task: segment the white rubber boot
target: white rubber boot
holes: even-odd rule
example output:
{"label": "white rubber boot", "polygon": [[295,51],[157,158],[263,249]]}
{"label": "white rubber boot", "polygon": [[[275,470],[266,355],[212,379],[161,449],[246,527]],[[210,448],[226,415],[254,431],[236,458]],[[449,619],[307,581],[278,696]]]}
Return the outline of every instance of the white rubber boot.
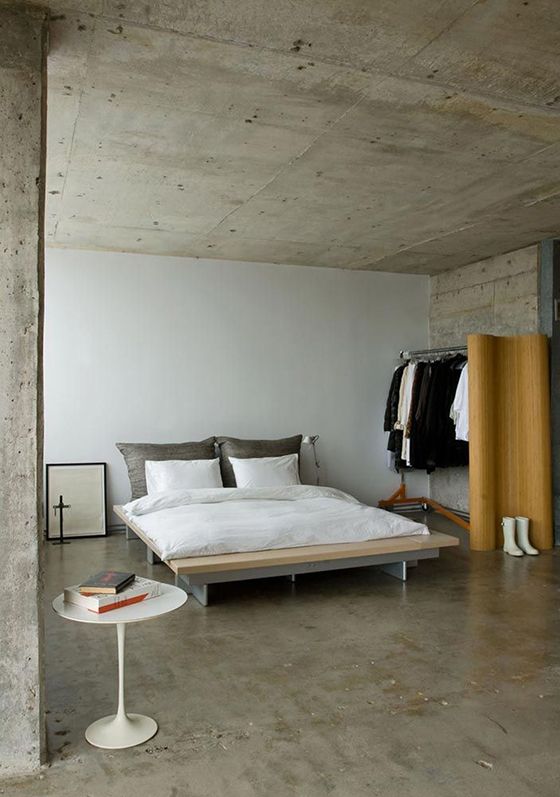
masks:
{"label": "white rubber boot", "polygon": [[530,544],[529,537],[529,518],[517,516],[515,519],[516,523],[516,527],[517,541],[519,546],[524,553],[535,556],[539,554],[539,551]]}
{"label": "white rubber boot", "polygon": [[523,550],[516,545],[515,538],[515,530],[516,522],[514,517],[503,517],[502,522],[504,541],[503,551],[508,554],[516,557],[520,557],[524,555]]}

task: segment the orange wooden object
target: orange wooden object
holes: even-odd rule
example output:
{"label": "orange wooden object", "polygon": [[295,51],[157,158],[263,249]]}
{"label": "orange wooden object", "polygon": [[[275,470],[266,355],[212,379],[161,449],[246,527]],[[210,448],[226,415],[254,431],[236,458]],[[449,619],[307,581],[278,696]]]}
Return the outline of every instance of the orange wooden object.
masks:
{"label": "orange wooden object", "polygon": [[430,498],[424,496],[418,497],[408,497],[406,494],[406,487],[403,481],[400,486],[388,499],[380,500],[377,505],[381,508],[389,508],[394,506],[412,504],[419,504],[428,506],[463,528],[469,532],[470,526],[468,522],[457,514],[441,505],[441,504]]}
{"label": "orange wooden object", "polygon": [[469,381],[469,446],[470,456],[469,477],[471,544],[473,550],[492,550],[502,543],[500,524],[501,517],[521,515],[530,518],[530,535],[532,543],[541,550],[550,549],[553,543],[549,368],[547,336],[535,334],[531,335],[503,337],[484,335],[468,335]]}

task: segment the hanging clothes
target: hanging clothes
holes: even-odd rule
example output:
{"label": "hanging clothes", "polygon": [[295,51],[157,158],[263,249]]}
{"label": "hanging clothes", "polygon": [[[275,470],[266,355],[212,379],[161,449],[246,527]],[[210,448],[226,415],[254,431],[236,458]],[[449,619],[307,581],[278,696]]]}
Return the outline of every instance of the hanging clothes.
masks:
{"label": "hanging clothes", "polygon": [[[448,436],[447,443],[450,454],[449,466],[466,466],[469,462],[469,449],[467,441],[457,437],[455,424],[450,415],[452,406],[456,395],[459,382],[467,361],[465,356],[459,355],[451,365],[453,377],[450,383],[449,406],[449,420],[447,423]],[[468,422],[468,407],[467,409],[467,424]]]}
{"label": "hanging clothes", "polygon": [[425,363],[420,362],[415,364],[414,374],[413,375],[411,391],[408,414],[406,425],[403,431],[403,437],[402,458],[407,467],[411,467],[412,461],[412,441],[414,430],[416,413],[418,404]]}
{"label": "hanging clothes", "polygon": [[396,368],[393,374],[386,405],[384,420],[384,432],[390,432],[394,430],[394,425],[398,416],[398,408],[400,392],[400,386],[405,365],[401,365]]}
{"label": "hanging clothes", "polygon": [[389,433],[387,448],[387,466],[392,470],[399,471],[400,465],[400,453],[397,461],[396,451],[401,451],[402,442],[401,437],[402,433],[394,428],[397,421],[399,404],[401,381],[405,369],[405,365],[401,365],[395,369],[391,383],[386,405],[384,421],[384,431]]}
{"label": "hanging clothes", "polygon": [[405,431],[405,435],[410,438],[412,435],[415,423],[417,410],[419,404],[421,388],[424,372],[428,363],[422,362],[417,362],[414,377],[412,389],[410,408],[407,424]]}
{"label": "hanging clothes", "polygon": [[450,412],[456,391],[462,367],[467,359],[462,355],[456,355],[439,361],[433,364],[432,381],[427,409],[427,437],[426,470],[430,473],[438,467],[450,467],[468,464],[468,447],[456,440],[454,424],[450,417]]}
{"label": "hanging clothes", "polygon": [[407,430],[412,401],[412,394],[416,367],[416,363],[409,363],[405,368],[401,382],[399,401],[398,416],[395,425],[395,429],[402,432],[400,458],[406,465],[410,465],[410,438],[407,438],[405,431]]}
{"label": "hanging clothes", "polygon": [[[395,371],[388,396],[384,427],[389,433],[388,449],[391,454],[391,467],[397,469],[404,467],[422,468],[431,473],[435,468],[468,465],[468,446],[466,442],[464,425],[466,417],[468,439],[468,404],[465,411],[465,400],[468,383],[465,373],[466,358],[461,354],[439,360],[431,361],[409,362]],[[456,426],[455,410],[461,419],[461,426],[458,433]]]}
{"label": "hanging clothes", "polygon": [[465,363],[462,369],[450,413],[450,416],[454,423],[456,439],[462,441],[468,441],[469,437],[469,414],[468,391],[468,363]]}
{"label": "hanging clothes", "polygon": [[413,430],[411,436],[411,467],[418,469],[426,468],[427,427],[426,429],[426,410],[432,382],[433,368],[431,362],[426,362],[423,369],[416,410],[414,420]]}

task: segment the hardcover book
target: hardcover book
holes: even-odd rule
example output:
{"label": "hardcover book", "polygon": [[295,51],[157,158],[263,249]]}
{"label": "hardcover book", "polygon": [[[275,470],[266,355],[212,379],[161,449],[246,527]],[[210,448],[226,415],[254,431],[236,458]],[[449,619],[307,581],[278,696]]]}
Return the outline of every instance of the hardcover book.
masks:
{"label": "hardcover book", "polygon": [[136,577],[132,583],[118,594],[99,593],[95,594],[85,594],[81,592],[80,585],[71,586],[64,589],[64,601],[81,607],[96,613],[102,613],[144,601],[150,598],[156,597],[161,594],[160,583],[143,577]]}
{"label": "hardcover book", "polygon": [[111,570],[107,570],[99,573],[83,582],[79,587],[80,592],[84,594],[116,594],[120,592],[134,580],[136,574],[128,572],[119,572]]}

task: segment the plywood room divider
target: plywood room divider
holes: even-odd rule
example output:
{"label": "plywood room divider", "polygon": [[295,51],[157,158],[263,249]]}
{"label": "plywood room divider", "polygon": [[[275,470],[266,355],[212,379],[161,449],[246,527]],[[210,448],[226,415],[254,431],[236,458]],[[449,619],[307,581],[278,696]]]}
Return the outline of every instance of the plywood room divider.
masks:
{"label": "plywood room divider", "polygon": [[501,517],[522,515],[531,519],[530,534],[532,543],[539,549],[551,549],[553,542],[549,367],[548,339],[544,334],[501,337],[488,335],[468,335],[469,386],[469,442],[470,548],[479,551],[492,550],[502,544]]}

